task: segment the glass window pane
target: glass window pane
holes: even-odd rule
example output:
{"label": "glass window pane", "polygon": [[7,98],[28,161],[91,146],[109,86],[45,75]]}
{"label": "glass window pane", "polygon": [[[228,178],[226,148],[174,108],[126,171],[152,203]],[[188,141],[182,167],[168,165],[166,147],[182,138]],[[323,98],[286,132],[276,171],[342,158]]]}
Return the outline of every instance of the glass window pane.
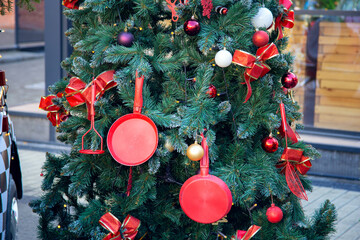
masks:
{"label": "glass window pane", "polygon": [[295,90],[295,97],[301,106],[304,116],[303,123],[305,126],[346,131],[360,132],[360,21],[358,13],[354,11],[354,16],[317,16],[301,15],[297,16],[294,29],[286,31],[289,37],[289,45],[288,50],[293,52],[297,58],[294,67],[294,72],[298,75],[300,83]]}

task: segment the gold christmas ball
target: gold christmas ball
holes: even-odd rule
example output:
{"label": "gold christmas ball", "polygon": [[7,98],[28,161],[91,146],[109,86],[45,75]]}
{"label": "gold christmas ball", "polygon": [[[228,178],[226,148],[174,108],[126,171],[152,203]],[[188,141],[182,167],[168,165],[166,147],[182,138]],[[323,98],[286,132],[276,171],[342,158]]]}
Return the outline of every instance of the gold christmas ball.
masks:
{"label": "gold christmas ball", "polygon": [[204,151],[202,147],[197,143],[193,143],[195,144],[191,144],[187,149],[187,155],[190,160],[194,161],[198,161],[203,157],[204,153]]}
{"label": "gold christmas ball", "polygon": [[165,145],[164,146],[169,152],[173,152],[174,151],[174,147],[173,146],[170,142],[169,139],[166,139]]}

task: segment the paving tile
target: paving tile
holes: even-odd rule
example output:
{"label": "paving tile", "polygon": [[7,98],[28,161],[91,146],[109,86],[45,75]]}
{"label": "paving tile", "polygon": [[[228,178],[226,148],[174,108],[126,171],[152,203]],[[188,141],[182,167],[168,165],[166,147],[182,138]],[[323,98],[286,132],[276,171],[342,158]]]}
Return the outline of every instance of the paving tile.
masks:
{"label": "paving tile", "polygon": [[337,231],[335,237],[334,235],[334,239],[353,240],[360,238],[360,206],[358,206],[358,208],[354,210],[337,223],[336,227]]}
{"label": "paving tile", "polygon": [[327,188],[327,190],[323,189],[322,189],[318,192],[322,193],[324,193],[315,199],[310,196],[309,201],[309,203],[305,206],[304,207],[305,213],[308,215],[312,215],[314,211],[320,207],[323,202],[328,199],[331,201],[343,195],[349,191],[340,189]]}

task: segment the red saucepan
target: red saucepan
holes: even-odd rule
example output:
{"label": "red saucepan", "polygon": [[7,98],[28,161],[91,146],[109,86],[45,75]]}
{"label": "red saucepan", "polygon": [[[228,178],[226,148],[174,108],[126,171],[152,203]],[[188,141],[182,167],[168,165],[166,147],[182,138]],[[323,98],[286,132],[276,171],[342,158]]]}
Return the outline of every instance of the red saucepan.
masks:
{"label": "red saucepan", "polygon": [[197,222],[207,224],[216,222],[224,217],[230,210],[232,206],[232,195],[226,183],[217,177],[209,174],[209,165],[208,146],[206,142],[206,138],[203,138],[202,144],[205,153],[200,162],[200,174],[193,176],[186,181],[181,188],[179,198],[180,204],[183,210],[188,217]]}
{"label": "red saucepan", "polygon": [[141,112],[143,101],[142,94],[144,75],[139,78],[136,72],[135,95],[133,113],[125,115],[115,121],[109,130],[107,140],[108,149],[115,160],[121,164],[128,166],[134,166],[139,165],[147,161],[154,153],[158,144],[158,133],[157,128],[153,121],[146,116],[141,114]]}

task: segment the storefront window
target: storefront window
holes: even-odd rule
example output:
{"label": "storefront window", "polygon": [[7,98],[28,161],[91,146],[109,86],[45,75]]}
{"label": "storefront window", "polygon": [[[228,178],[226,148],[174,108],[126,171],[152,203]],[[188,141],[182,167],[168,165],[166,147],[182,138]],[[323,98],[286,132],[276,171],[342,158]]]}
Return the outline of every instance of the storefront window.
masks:
{"label": "storefront window", "polygon": [[[303,124],[307,127],[312,127],[324,129],[330,129],[355,132],[360,132],[360,15],[358,11],[349,12],[339,11],[326,11],[330,13],[322,15],[304,14],[296,14],[295,25],[293,29],[287,31],[289,38],[289,45],[288,50],[293,52],[296,57],[296,61],[293,71],[298,75],[300,83],[295,90],[295,97],[301,106],[304,115]],[[342,7],[350,8],[359,7],[359,1],[341,1],[335,4],[337,8]],[[311,1],[312,7],[321,8],[328,6],[334,6],[329,3],[336,3],[333,1]],[[297,4],[303,7],[309,6],[309,1],[297,1]]]}

